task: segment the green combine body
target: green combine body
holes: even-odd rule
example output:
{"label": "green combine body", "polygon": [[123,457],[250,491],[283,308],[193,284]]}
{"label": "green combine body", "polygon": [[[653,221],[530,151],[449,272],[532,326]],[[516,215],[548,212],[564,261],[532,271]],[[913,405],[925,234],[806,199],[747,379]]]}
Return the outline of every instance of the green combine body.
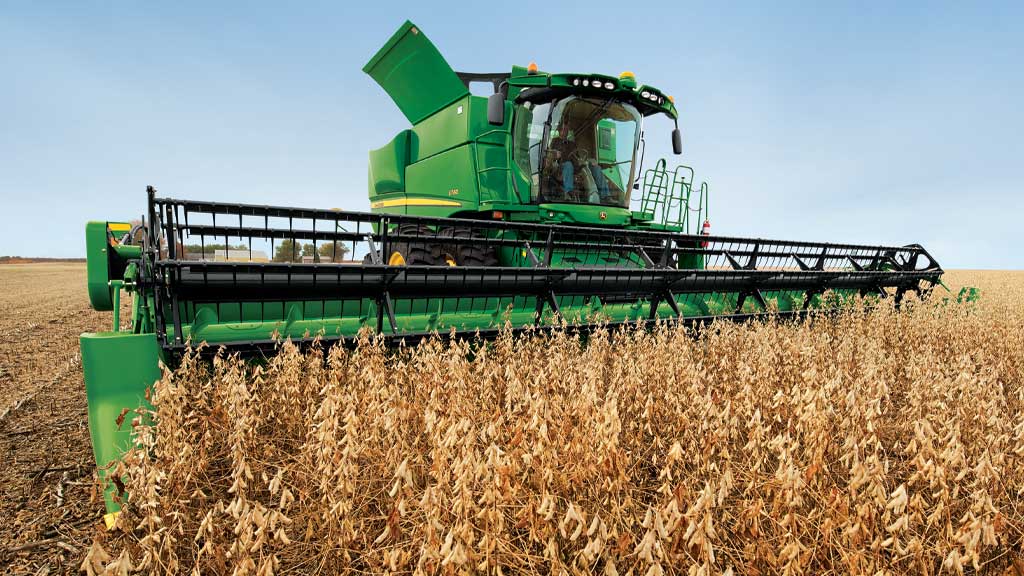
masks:
{"label": "green combine body", "polygon": [[[95,458],[104,478],[129,444],[130,410],[146,403],[146,389],[192,344],[241,353],[272,353],[280,341],[352,345],[363,330],[393,343],[432,337],[491,337],[503,330],[544,330],[568,324],[576,329],[664,321],[703,323],[718,318],[742,319],[765,314],[801,315],[858,294],[899,299],[908,291],[926,294],[943,274],[937,262],[920,246],[875,246],[708,236],[708,190],[685,165],[670,170],[662,159],[642,169],[642,121],[655,115],[677,122],[675,101],[656,88],[639,84],[632,75],[548,74],[531,66],[500,74],[456,73],[417,27],[407,21],[363,69],[383,87],[413,126],[369,154],[369,212],[247,205],[162,198],[150,187],[141,223],[89,222],[86,227],[89,297],[95,310],[113,310],[112,330],[80,337]],[[112,484],[105,493],[109,521],[120,506]],[[468,91],[472,82],[490,83],[494,94],[479,98]],[[132,297],[127,322],[119,316],[122,292]],[[681,153],[678,127],[671,132],[674,152]]]}
{"label": "green combine body", "polygon": [[[513,221],[595,225],[647,229],[654,225],[654,214],[630,210],[642,119],[660,114],[674,121],[678,115],[673,100],[654,87],[639,84],[628,71],[618,77],[577,73],[553,74],[518,66],[503,74],[456,73],[419,29],[407,21],[363,69],[378,82],[414,126],[396,135],[387,145],[370,153],[369,203],[374,212],[460,218],[492,218]],[[574,179],[580,179],[583,166],[572,155],[586,154],[592,170],[598,167],[607,184],[591,199],[581,185],[568,192],[555,181],[561,177],[559,161],[574,162]],[[473,81],[493,85],[495,93],[490,99],[470,94],[469,86]]]}

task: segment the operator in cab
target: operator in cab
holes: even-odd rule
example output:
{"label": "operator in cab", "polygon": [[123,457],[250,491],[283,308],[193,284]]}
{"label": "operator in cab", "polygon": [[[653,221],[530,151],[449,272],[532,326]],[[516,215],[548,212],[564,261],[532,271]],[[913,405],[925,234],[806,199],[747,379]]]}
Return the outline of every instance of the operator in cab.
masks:
{"label": "operator in cab", "polygon": [[627,208],[635,174],[634,170],[640,132],[641,115],[633,105],[611,98],[599,99],[570,95],[563,97],[524,102],[516,115],[514,131],[517,140],[515,160],[524,173],[532,177],[531,195],[535,202],[586,204]]}
{"label": "operator in cab", "polygon": [[571,131],[567,138],[553,137],[545,163],[550,192],[549,199],[580,203],[603,204],[608,203],[611,193],[607,179],[596,159],[592,158],[585,147],[577,146]]}

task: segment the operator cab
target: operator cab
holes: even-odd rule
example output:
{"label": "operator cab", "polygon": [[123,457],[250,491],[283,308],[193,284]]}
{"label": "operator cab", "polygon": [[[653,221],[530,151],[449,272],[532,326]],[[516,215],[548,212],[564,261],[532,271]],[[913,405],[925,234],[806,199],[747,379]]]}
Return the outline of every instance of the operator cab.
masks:
{"label": "operator cab", "polygon": [[[639,155],[643,117],[662,113],[674,121],[676,112],[671,100],[649,86],[638,86],[632,74],[627,72],[617,79],[601,76],[548,75],[545,84],[535,87],[525,86],[512,97],[514,114],[512,125],[513,162],[530,184],[530,202],[534,204],[581,204],[605,206],[629,210],[630,195],[639,176]],[[531,76],[541,74],[532,63],[525,77],[513,73],[510,83],[529,82]],[[673,133],[673,148],[677,155],[682,150],[677,126]],[[491,97],[499,103],[502,97],[500,92]]]}
{"label": "operator cab", "polygon": [[518,107],[513,126],[515,161],[523,174],[529,175],[531,183],[531,200],[536,203],[560,203],[593,204],[627,208],[635,175],[634,167],[642,115],[632,104],[609,97],[570,94],[562,97],[527,99]]}
{"label": "operator cab", "polygon": [[[642,118],[662,114],[675,124],[678,114],[673,99],[652,86],[638,83],[630,71],[618,75],[542,72],[533,62],[527,67],[513,66],[511,72],[487,73],[456,72],[416,26],[407,21],[364,67],[394,101],[413,127],[398,134],[389,144],[370,152],[369,183],[370,208],[375,211],[461,218],[502,218],[616,226],[647,220],[645,211],[630,211],[630,196],[641,176],[640,146]],[[490,84],[493,91],[485,100],[469,90],[472,83]],[[678,127],[673,132],[673,149],[680,154]]]}

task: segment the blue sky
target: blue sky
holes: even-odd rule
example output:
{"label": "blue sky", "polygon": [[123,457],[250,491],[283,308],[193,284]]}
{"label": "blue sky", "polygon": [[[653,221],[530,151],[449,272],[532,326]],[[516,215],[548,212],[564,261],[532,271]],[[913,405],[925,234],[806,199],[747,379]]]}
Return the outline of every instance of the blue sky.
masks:
{"label": "blue sky", "polygon": [[[563,5],[552,2],[354,3],[261,3],[13,2],[0,3],[0,111],[0,255],[80,256],[87,219],[131,219],[142,213],[147,183],[174,197],[366,210],[366,154],[407,125],[401,113],[360,68],[407,17],[417,23],[458,70],[499,71],[534,60],[548,71],[635,72],[639,80],[673,94],[680,109],[686,162],[711,183],[713,232],[736,235],[893,244],[921,243],[947,268],[1024,268],[1024,251],[1015,247],[1024,211],[1024,74],[1023,5],[978,3],[768,3],[598,2]],[[647,130],[652,152],[668,152],[668,126],[650,122]]]}

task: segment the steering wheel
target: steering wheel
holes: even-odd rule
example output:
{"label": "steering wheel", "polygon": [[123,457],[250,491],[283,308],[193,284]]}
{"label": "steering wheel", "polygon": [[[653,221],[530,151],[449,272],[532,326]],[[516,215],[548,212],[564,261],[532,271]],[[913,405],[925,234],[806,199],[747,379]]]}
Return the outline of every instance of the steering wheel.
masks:
{"label": "steering wheel", "polygon": [[586,149],[581,147],[577,147],[573,150],[572,155],[573,157],[581,166],[586,165],[589,159],[589,155]]}

